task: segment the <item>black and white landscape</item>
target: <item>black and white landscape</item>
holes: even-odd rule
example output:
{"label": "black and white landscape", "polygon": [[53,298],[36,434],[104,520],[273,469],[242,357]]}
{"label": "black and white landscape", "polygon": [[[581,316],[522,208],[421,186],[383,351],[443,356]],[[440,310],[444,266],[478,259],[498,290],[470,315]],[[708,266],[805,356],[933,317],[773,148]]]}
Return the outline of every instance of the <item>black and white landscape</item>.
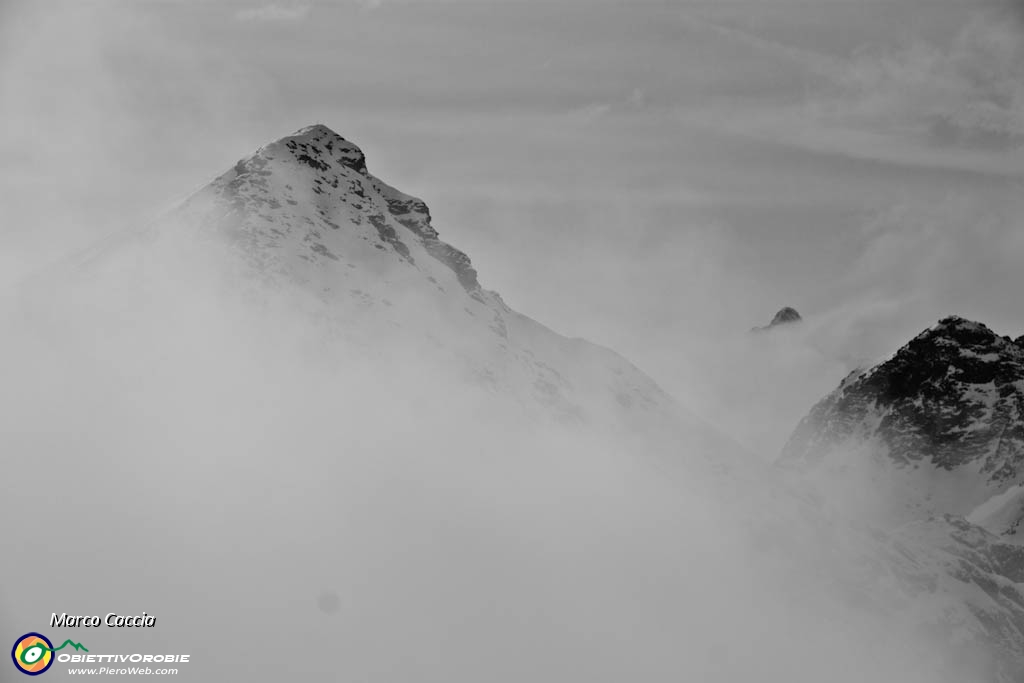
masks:
{"label": "black and white landscape", "polygon": [[[1024,367],[1024,229],[1024,26],[1019,3],[990,0],[611,1],[419,0],[285,2],[69,1],[0,4],[0,391],[1,517],[8,534],[0,562],[0,636],[10,643],[33,631],[101,653],[190,653],[176,677],[189,681],[885,683],[1015,683],[1024,680]],[[155,615],[154,628],[52,628],[51,614],[96,615]],[[76,664],[56,663],[44,676],[65,677]],[[23,676],[6,662],[2,681]]]}

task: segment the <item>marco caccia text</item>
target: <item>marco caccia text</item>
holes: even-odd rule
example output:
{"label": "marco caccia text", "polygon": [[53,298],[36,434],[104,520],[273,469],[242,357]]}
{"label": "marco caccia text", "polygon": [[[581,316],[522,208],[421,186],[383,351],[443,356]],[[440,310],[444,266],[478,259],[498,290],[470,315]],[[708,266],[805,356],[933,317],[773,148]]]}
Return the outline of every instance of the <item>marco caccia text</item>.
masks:
{"label": "marco caccia text", "polygon": [[110,627],[155,627],[155,617],[144,612],[141,616],[124,616],[110,613],[102,620],[97,616],[70,616],[63,613],[59,616],[53,612],[50,624],[51,628],[79,627],[89,627],[94,628],[103,625]]}

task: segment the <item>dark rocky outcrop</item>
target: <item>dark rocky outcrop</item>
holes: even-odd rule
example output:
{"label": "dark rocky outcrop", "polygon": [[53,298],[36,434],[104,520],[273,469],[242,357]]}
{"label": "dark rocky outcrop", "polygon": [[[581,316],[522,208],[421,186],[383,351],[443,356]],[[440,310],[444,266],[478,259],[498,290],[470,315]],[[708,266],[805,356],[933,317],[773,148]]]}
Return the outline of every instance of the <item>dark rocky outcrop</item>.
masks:
{"label": "dark rocky outcrop", "polygon": [[850,438],[878,438],[887,448],[888,456],[902,464],[925,460],[946,471],[972,464],[996,485],[1024,478],[1024,348],[979,323],[954,316],[942,319],[937,325],[919,334],[888,360],[872,368],[851,373],[835,391],[816,405],[798,426],[783,451],[782,461],[809,461],[821,456],[825,451]]}
{"label": "dark rocky outcrop", "polygon": [[779,310],[768,325],[761,327],[755,327],[750,331],[757,332],[765,331],[782,325],[788,325],[801,322],[803,320],[799,313],[793,308],[788,306]]}

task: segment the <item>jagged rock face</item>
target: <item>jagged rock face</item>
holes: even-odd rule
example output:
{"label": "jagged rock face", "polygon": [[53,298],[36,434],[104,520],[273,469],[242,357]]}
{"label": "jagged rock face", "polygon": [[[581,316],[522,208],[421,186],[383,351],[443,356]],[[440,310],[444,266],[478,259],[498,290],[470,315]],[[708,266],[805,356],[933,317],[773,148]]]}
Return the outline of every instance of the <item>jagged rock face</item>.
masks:
{"label": "jagged rock face", "polygon": [[944,515],[908,524],[896,530],[884,545],[886,562],[911,598],[939,595],[941,599],[932,602],[922,616],[931,629],[945,634],[951,644],[964,642],[963,634],[970,633],[979,641],[993,646],[990,655],[970,664],[968,671],[984,673],[998,680],[1019,681],[1024,674],[1024,548],[1008,543],[959,517]]}
{"label": "jagged rock face", "polygon": [[925,462],[948,473],[969,467],[983,479],[987,489],[993,492],[1024,480],[1024,348],[980,324],[951,316],[917,336],[890,359],[873,368],[852,373],[802,421],[784,449],[782,461],[812,463],[834,447],[853,438],[876,441],[884,446],[887,457],[902,467]]}
{"label": "jagged rock face", "polygon": [[[497,293],[483,289],[468,255],[440,239],[425,201],[393,188],[369,172],[366,156],[357,146],[323,125],[312,125],[258,149],[188,199],[163,220],[127,240],[137,242],[204,241],[204,248],[224,245],[256,298],[273,289],[301,297],[309,318],[367,354],[380,358],[389,344],[404,344],[410,355],[427,355],[484,392],[562,422],[675,420],[680,408],[648,377],[616,353],[579,339],[568,339],[508,307]],[[116,258],[122,244],[103,245],[99,260]]]}
{"label": "jagged rock face", "polygon": [[[918,335],[888,360],[872,368],[854,371],[801,421],[784,448],[778,464],[788,469],[821,479],[864,477],[855,485],[865,489],[860,498],[874,500],[874,510],[893,524],[937,514],[959,515],[981,525],[993,533],[1024,542],[1018,534],[1024,515],[1024,384],[1024,348],[984,326],[958,317],[949,317]],[[840,493],[853,496],[854,487]]]}
{"label": "jagged rock face", "polygon": [[922,600],[922,621],[956,641],[958,627],[999,651],[999,680],[1019,680],[1024,671],[1024,558],[1018,529],[1024,514],[1024,468],[1024,348],[980,324],[951,316],[917,336],[889,359],[873,367],[854,370],[802,420],[783,449],[778,465],[792,480],[813,486],[831,504],[873,524],[880,539],[881,574],[873,569],[864,583],[865,591],[882,579],[882,574],[893,576],[902,587],[898,600]]}
{"label": "jagged rock face", "polygon": [[[322,125],[313,125],[266,146],[236,164],[233,169],[213,182],[209,191],[228,202],[235,212],[233,227],[235,238],[249,243],[253,251],[281,248],[290,236],[299,236],[308,252],[299,256],[314,260],[339,258],[327,245],[322,233],[369,225],[375,233],[359,235],[363,241],[373,241],[373,248],[392,252],[413,266],[417,264],[408,244],[413,239],[429,255],[450,269],[467,292],[479,293],[478,275],[464,253],[438,239],[438,232],[432,227],[429,210],[423,201],[400,192],[369,173],[364,153],[355,145]],[[315,215],[306,215],[303,209],[311,203],[316,207]],[[281,182],[289,178],[295,182]]]}
{"label": "jagged rock face", "polygon": [[778,326],[800,322],[802,318],[798,312],[792,307],[784,307],[777,312],[769,324],[763,327],[756,327],[751,330],[757,332],[768,330]]}

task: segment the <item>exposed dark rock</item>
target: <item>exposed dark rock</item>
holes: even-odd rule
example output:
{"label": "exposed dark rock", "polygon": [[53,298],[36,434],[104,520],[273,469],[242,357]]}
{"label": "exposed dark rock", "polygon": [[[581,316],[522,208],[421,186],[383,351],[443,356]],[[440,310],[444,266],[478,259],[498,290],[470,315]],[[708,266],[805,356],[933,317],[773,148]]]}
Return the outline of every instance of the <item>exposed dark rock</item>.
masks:
{"label": "exposed dark rock", "polygon": [[752,328],[752,332],[758,332],[768,330],[778,326],[802,322],[802,318],[798,312],[793,308],[788,306],[779,310],[768,325],[761,327],[756,327]]}
{"label": "exposed dark rock", "polygon": [[429,209],[422,200],[392,191],[393,195],[388,197],[389,211],[396,221],[420,237],[425,248],[430,255],[450,268],[456,275],[461,285],[470,293],[480,289],[477,272],[472,266],[470,259],[465,253],[438,239],[438,232],[432,227]]}
{"label": "exposed dark rock", "polygon": [[414,262],[412,257],[408,248],[399,238],[394,228],[387,224],[385,217],[380,214],[373,214],[368,217],[368,221],[372,224],[377,231],[381,240],[391,245],[399,255],[411,263]]}
{"label": "exposed dark rock", "polygon": [[319,170],[324,171],[331,167],[331,162],[337,163],[365,175],[367,171],[365,156],[359,148],[325,126],[315,125],[301,130],[284,143],[296,159]]}
{"label": "exposed dark rock", "polygon": [[893,459],[904,464],[925,459],[948,471],[975,462],[982,473],[997,483],[1021,477],[1024,468],[1024,348],[996,334],[983,325],[956,316],[944,318],[936,326],[921,333],[888,360],[871,369],[858,371],[845,379],[838,389],[817,404],[800,424],[784,448],[783,461],[811,460],[850,437],[879,437]]}

